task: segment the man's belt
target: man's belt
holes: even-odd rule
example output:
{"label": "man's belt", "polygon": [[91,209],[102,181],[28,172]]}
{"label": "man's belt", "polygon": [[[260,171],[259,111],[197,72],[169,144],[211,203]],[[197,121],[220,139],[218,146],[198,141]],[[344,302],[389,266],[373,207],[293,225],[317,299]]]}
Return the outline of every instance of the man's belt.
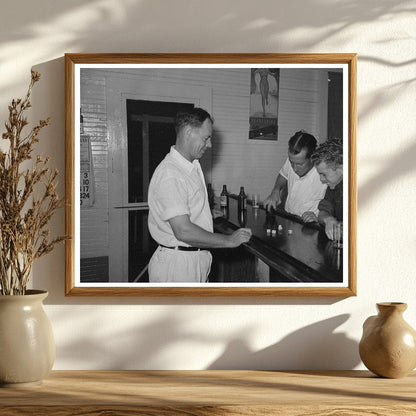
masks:
{"label": "man's belt", "polygon": [[174,250],[185,251],[195,251],[206,250],[201,248],[195,247],[177,246],[175,247],[168,247],[161,244],[159,244],[161,247]]}

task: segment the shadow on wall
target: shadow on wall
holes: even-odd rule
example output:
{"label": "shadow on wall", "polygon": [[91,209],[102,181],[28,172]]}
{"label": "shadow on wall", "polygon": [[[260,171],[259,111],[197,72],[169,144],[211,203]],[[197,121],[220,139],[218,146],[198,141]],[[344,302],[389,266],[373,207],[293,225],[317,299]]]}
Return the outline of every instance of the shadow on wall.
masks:
{"label": "shadow on wall", "polygon": [[[86,320],[74,319],[73,311],[70,315],[64,311],[57,311],[56,318],[62,331],[71,333],[71,342],[65,343],[65,336],[57,336],[57,359],[62,367],[69,363],[75,363],[79,369],[151,369],[167,367],[192,368],[196,362],[200,362],[201,349],[193,348],[194,353],[180,353],[186,345],[189,350],[192,344],[200,345],[203,352],[207,345],[221,343],[225,345],[224,352],[205,368],[210,370],[231,369],[283,370],[310,369],[352,369],[360,363],[357,342],[349,338],[343,332],[335,333],[336,329],[349,319],[350,314],[342,314],[310,325],[295,331],[275,344],[261,350],[254,351],[248,347],[251,330],[242,328],[247,335],[230,341],[220,339],[209,333],[191,328],[185,324],[181,318],[163,314],[136,328],[123,327],[119,313],[105,315],[108,328],[118,327],[118,330],[109,336],[106,328],[101,327],[103,317],[100,313],[90,315],[90,319]],[[83,307],[74,314],[82,314]],[[177,360],[171,359],[177,354]]]}
{"label": "shadow on wall", "polygon": [[[56,311],[55,318],[58,323],[58,328],[64,331],[61,336],[56,335],[57,349],[57,358],[63,367],[69,365],[74,369],[74,364],[81,369],[143,369],[167,368],[178,363],[179,356],[175,361],[175,351],[183,350],[183,346],[187,343],[197,343],[201,345],[208,345],[214,341],[213,336],[208,333],[190,328],[181,317],[168,312],[160,314],[155,317],[148,317],[143,325],[138,324],[134,327],[128,324],[133,309],[126,307],[109,313],[103,308],[102,313],[91,313],[91,309],[82,306],[76,311],[72,305],[70,313],[62,309]],[[196,348],[194,363],[201,359]],[[144,321],[137,310],[137,322]],[[126,321],[120,320],[120,316],[126,313]],[[192,367],[190,356],[186,366]],[[84,316],[88,312],[88,319],[79,319]],[[110,335],[108,329],[116,328]],[[189,358],[183,356],[184,361]],[[70,341],[66,342],[67,337]],[[66,334],[70,334],[69,338]]]}
{"label": "shadow on wall", "polygon": [[[140,42],[140,47],[161,45],[163,52],[171,50],[169,42],[175,43],[177,49],[177,38],[173,36],[169,38],[156,22],[169,21],[170,27],[182,27],[185,33],[195,32],[200,34],[193,40],[201,53],[208,48],[210,52],[221,50],[257,50],[259,46],[258,40],[277,42],[277,48],[283,44],[285,40],[281,36],[292,31],[294,18],[298,28],[319,29],[318,35],[300,39],[297,45],[293,35],[290,40],[290,46],[296,50],[307,50],[321,41],[361,22],[372,22],[386,15],[410,13],[415,10],[409,0],[379,0],[375,3],[357,0],[346,2],[337,2],[336,13],[324,2],[317,0],[309,0],[307,13],[300,13],[299,10],[305,10],[304,0],[295,0],[279,3],[274,0],[264,0],[260,8],[257,3],[249,3],[235,9],[233,2],[216,2],[216,8],[209,2],[190,2],[186,0],[177,0],[174,7],[167,8],[164,0],[155,0],[150,3],[145,1],[127,0],[114,6],[114,2],[106,0],[90,0],[87,6],[84,0],[73,0],[69,2],[52,2],[48,0],[38,0],[37,7],[21,8],[19,4],[11,3],[2,19],[2,43],[16,41],[15,29],[16,22],[10,16],[19,16],[20,40],[37,38],[56,24],[67,35],[58,41],[53,38],[54,44],[61,48],[66,46],[73,51],[73,47],[81,44],[88,49],[102,44],[102,39],[106,39],[105,44],[106,49],[113,48],[113,52],[132,52],[129,40],[136,39]],[[204,21],[211,23],[204,26],[192,16],[204,16]],[[241,33],[251,34],[251,39],[241,42]],[[108,36],[111,32],[118,36]],[[212,37],[214,31],[218,36]],[[73,25],[75,19],[77,26]],[[321,30],[328,26],[327,30]]]}
{"label": "shadow on wall", "polygon": [[[261,8],[256,4],[248,4],[236,11],[225,2],[219,2],[217,8],[205,3],[192,4],[179,0],[175,8],[167,10],[162,0],[156,0],[150,3],[130,1],[115,6],[112,1],[92,0],[87,4],[82,0],[75,0],[69,3],[41,0],[36,8],[24,8],[17,11],[18,5],[10,4],[2,18],[0,51],[10,43],[23,42],[45,42],[44,47],[49,48],[49,41],[54,39],[47,56],[60,56],[60,58],[40,63],[33,68],[42,73],[42,79],[33,92],[33,119],[39,119],[51,116],[53,124],[43,131],[39,145],[47,153],[60,172],[60,189],[63,190],[64,154],[64,65],[63,52],[131,52],[132,39],[140,39],[140,52],[176,51],[181,52],[210,52],[259,50],[258,39],[263,39],[267,49],[267,42],[276,50],[295,52],[317,49],[323,40],[341,33],[350,26],[379,20],[383,16],[398,16],[414,12],[415,8],[409,0],[381,0],[375,5],[357,0],[337,5],[337,12],[333,14],[327,4],[314,0],[308,3],[310,13],[298,13],[302,0],[279,4],[273,0],[264,1]],[[414,145],[394,156],[390,155],[381,163],[373,177],[359,187],[359,207],[366,205],[385,189],[386,185],[415,170],[414,157],[416,146]],[[359,111],[359,124],[367,120],[382,106],[391,105],[391,89],[385,87],[372,93],[370,103]],[[168,14],[172,27],[182,27],[184,31],[196,31],[201,34],[197,38],[187,37],[187,41],[178,51],[179,35],[171,37],[172,45],[155,22],[166,19]],[[0,63],[20,62],[19,67],[30,66],[40,60],[41,52],[24,54],[16,47],[16,56],[0,54]],[[409,68],[415,63],[412,57],[399,63],[370,56],[360,56],[358,61],[384,66],[388,69],[400,67]],[[59,303],[63,299],[63,280],[53,281],[45,275],[46,288],[54,286],[55,299],[48,301]],[[189,13],[203,14],[212,24],[201,27],[198,19],[184,19],[182,4]],[[394,85],[397,99],[416,79],[407,79]],[[290,36],[290,40],[286,40],[293,29],[293,16],[296,16],[297,27],[310,32],[311,36]],[[15,19],[6,17],[13,14],[14,7],[19,18],[20,27],[24,28],[17,38],[15,32]],[[53,228],[59,234],[63,233],[64,215],[62,211],[56,220],[58,226]],[[13,90],[13,83],[7,77],[7,83],[0,85],[0,92]],[[57,39],[50,35],[57,26],[65,36]],[[60,256],[65,263],[63,251],[55,251],[50,257]],[[392,43],[400,40],[386,38],[377,43]],[[68,303],[77,303],[77,300],[67,298]],[[35,101],[42,102],[41,111]],[[212,28],[218,36],[212,38]],[[159,298],[150,303],[160,303]],[[240,42],[243,34],[246,42]],[[108,36],[116,32],[118,36]]]}
{"label": "shadow on wall", "polygon": [[358,188],[358,198],[360,202],[360,206],[364,207],[372,201],[378,193],[379,193],[392,182],[400,180],[406,175],[416,170],[416,166],[415,162],[416,158],[416,137],[413,145],[404,149],[391,157],[383,163],[378,172],[377,172],[365,183]]}
{"label": "shadow on wall", "polygon": [[[280,1],[264,0],[260,6],[255,2],[247,2],[237,9],[234,2],[217,1],[214,8],[211,2],[190,2],[186,0],[177,0],[174,7],[166,7],[165,0],[155,0],[151,2],[132,0],[117,2],[106,0],[72,0],[68,2],[52,2],[48,0],[39,0],[34,7],[21,7],[19,3],[10,2],[0,17],[0,66],[9,71],[12,79],[0,85],[0,96],[20,81],[14,78],[13,65],[20,61],[20,68],[38,63],[40,56],[59,56],[64,52],[178,52],[241,52],[252,51],[265,52],[264,48],[284,52],[304,52],[319,47],[320,43],[344,33],[348,28],[415,11],[410,0],[379,0],[375,3],[358,0],[337,3],[336,8],[318,0],[309,0],[306,13],[304,0]],[[159,29],[169,22],[169,28],[182,28],[178,35],[166,36],[166,31]],[[28,42],[31,46],[26,54],[21,53]],[[193,16],[204,16],[205,25]],[[305,36],[298,36],[299,30],[304,30]]]}
{"label": "shadow on wall", "polygon": [[[53,124],[43,131],[38,147],[39,153],[51,155],[51,164],[60,171],[58,192],[64,196],[65,148],[65,121],[64,58],[62,57],[32,67],[42,73],[42,79],[33,92],[32,105],[33,103],[32,114],[34,120],[51,117]],[[366,206],[393,181],[397,181],[415,170],[416,143],[402,150],[395,155],[389,155],[380,163],[375,174],[358,188],[358,199],[361,208]],[[91,303],[83,298],[72,299],[63,297],[64,290],[63,285],[64,270],[57,270],[57,274],[63,278],[53,280],[46,276],[37,278],[36,286],[49,290],[50,296],[45,303],[61,303],[64,298],[69,303]],[[373,92],[375,102],[360,111],[359,118],[359,123],[364,119],[371,118],[371,114],[379,108],[375,104],[388,106],[390,100],[390,92],[384,88]],[[64,234],[64,210],[62,209],[52,221],[57,234]],[[416,81],[416,78],[404,81],[395,85],[398,95],[405,92],[407,87]],[[47,256],[46,262],[50,262],[59,255],[62,259],[61,265],[65,263],[63,250],[55,249],[52,255]],[[173,300],[148,299],[143,302],[134,301],[134,303],[167,304]],[[215,151],[220,151],[221,141],[220,133],[217,133]],[[40,265],[39,261],[34,264],[34,276],[37,276],[36,269]],[[394,67],[398,64],[383,61],[384,64]],[[367,56],[364,60],[371,62],[373,58]],[[110,303],[124,303],[128,302],[125,298],[123,302],[114,301]],[[413,63],[409,61],[399,65],[407,65]],[[57,262],[53,262],[55,268],[58,268]],[[270,303],[280,303],[279,299]],[[188,303],[183,298],[182,303]],[[373,59],[377,63],[377,58]]]}
{"label": "shadow on wall", "polygon": [[[380,167],[367,182],[360,186],[358,190],[358,198],[361,207],[365,207],[379,193],[392,182],[399,180],[416,169],[415,161],[416,155],[416,137],[413,137],[413,145],[404,149],[396,154],[391,156],[386,160],[379,162]],[[409,69],[410,78],[394,84],[390,84],[388,88],[383,87],[371,93],[371,98],[366,105],[361,107],[357,119],[358,126],[370,120],[375,111],[380,111],[392,104],[392,97],[397,101],[403,95],[409,93],[409,89],[413,89],[416,82],[416,78],[414,68],[416,59],[411,59],[401,62],[395,62],[370,56],[366,56],[358,55],[359,64],[366,62],[386,66],[391,69],[398,68]],[[404,140],[403,134],[410,135],[411,140],[415,132],[411,130],[402,130],[406,133],[398,132]],[[379,42],[388,42],[392,40],[386,39]]]}
{"label": "shadow on wall", "polygon": [[245,339],[236,339],[230,342],[221,356],[210,365],[207,369],[271,369],[279,370],[300,368],[305,370],[346,369],[351,369],[360,363],[357,342],[349,338],[343,333],[335,333],[336,328],[344,323],[349,318],[349,314],[343,314],[313,324],[300,329],[290,334],[277,343],[259,351],[252,351]]}

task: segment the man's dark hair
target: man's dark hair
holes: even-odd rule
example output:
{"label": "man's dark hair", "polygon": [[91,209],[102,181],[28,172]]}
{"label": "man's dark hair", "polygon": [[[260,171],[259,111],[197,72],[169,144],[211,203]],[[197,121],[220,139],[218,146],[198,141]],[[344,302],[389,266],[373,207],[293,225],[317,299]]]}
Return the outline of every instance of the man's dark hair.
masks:
{"label": "man's dark hair", "polygon": [[343,143],[342,139],[338,138],[332,138],[321,144],[312,155],[311,158],[315,165],[319,165],[320,163],[325,162],[327,166],[330,166],[335,169],[338,167],[343,165]]}
{"label": "man's dark hair", "polygon": [[292,154],[298,154],[304,149],[308,150],[305,157],[310,158],[311,154],[315,151],[317,145],[317,141],[315,137],[308,133],[302,130],[295,133],[290,139],[288,144],[289,146],[289,152]]}
{"label": "man's dark hair", "polygon": [[205,120],[209,119],[213,123],[211,115],[206,111],[200,108],[194,108],[189,110],[177,113],[175,119],[175,129],[177,134],[184,126],[198,127],[197,128],[201,127]]}

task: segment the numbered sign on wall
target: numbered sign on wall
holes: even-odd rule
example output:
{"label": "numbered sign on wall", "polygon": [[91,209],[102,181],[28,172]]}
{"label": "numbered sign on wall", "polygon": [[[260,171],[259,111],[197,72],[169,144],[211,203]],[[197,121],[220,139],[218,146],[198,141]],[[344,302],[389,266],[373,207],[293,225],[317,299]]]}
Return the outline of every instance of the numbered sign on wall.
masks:
{"label": "numbered sign on wall", "polygon": [[82,208],[93,206],[94,202],[94,179],[93,175],[92,154],[90,139],[89,135],[81,134],[80,139],[80,164],[81,172],[80,185],[80,203]]}

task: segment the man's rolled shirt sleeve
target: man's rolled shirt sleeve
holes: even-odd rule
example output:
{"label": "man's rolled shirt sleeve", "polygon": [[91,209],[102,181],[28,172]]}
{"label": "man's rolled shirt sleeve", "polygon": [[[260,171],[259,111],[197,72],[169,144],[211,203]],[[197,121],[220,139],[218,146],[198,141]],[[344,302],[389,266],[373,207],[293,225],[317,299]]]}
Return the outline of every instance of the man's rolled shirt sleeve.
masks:
{"label": "man's rolled shirt sleeve", "polygon": [[287,180],[288,180],[289,175],[290,163],[289,159],[287,158],[284,164],[280,170],[279,173],[281,176]]}
{"label": "man's rolled shirt sleeve", "polygon": [[190,212],[188,204],[188,196],[186,186],[180,179],[170,177],[160,182],[158,186],[154,203],[161,219],[165,221],[180,215],[190,215]]}

